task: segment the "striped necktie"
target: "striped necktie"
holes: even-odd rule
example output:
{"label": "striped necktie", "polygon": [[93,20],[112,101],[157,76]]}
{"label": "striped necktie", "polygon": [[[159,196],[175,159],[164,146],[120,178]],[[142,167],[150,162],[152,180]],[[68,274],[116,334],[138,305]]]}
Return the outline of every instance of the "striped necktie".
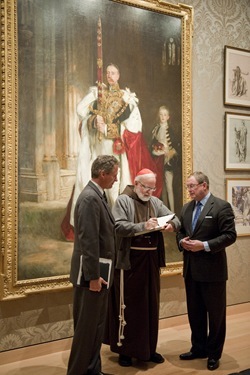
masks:
{"label": "striped necktie", "polygon": [[195,227],[198,219],[200,215],[202,206],[202,204],[199,200],[199,202],[197,202],[196,206],[196,210],[192,223],[192,229],[193,231]]}

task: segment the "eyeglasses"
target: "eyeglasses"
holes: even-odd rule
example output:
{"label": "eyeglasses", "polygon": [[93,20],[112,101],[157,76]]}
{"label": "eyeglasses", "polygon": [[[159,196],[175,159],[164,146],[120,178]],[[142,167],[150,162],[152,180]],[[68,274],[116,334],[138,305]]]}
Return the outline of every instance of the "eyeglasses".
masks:
{"label": "eyeglasses", "polygon": [[148,191],[155,191],[156,189],[156,187],[150,187],[143,184],[139,181],[138,181],[142,188]]}
{"label": "eyeglasses", "polygon": [[194,184],[186,185],[186,189],[189,190],[193,190],[197,188],[197,186],[201,185],[202,184],[204,183],[202,182],[200,183]]}

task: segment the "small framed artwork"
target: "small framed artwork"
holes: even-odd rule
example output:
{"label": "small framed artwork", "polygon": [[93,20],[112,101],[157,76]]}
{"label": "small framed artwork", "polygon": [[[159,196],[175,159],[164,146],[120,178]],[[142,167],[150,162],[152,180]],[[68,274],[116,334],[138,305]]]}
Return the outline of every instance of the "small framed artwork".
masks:
{"label": "small framed artwork", "polygon": [[250,51],[248,50],[226,46],[224,48],[224,104],[227,105],[249,107],[250,105]]}
{"label": "small framed artwork", "polygon": [[233,113],[226,112],[225,115],[225,170],[250,170],[250,115],[245,114]]}
{"label": "small framed artwork", "polygon": [[228,202],[232,205],[235,215],[236,228],[238,236],[250,236],[250,179],[246,178],[247,179],[240,178],[236,179],[226,179],[226,198]]}

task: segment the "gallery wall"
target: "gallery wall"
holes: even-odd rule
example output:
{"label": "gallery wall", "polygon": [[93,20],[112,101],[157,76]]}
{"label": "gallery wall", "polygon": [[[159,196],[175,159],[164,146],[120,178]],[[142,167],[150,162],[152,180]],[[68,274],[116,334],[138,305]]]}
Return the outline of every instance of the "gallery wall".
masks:
{"label": "gallery wall", "polygon": [[[249,171],[229,172],[224,170],[224,146],[225,126],[224,117],[226,112],[250,114],[250,108],[225,106],[223,98],[224,82],[224,45],[250,50],[250,4],[248,0],[243,0],[236,2],[232,0],[223,1],[217,0],[191,0],[181,2],[194,7],[193,62],[192,77],[193,89],[193,170],[202,170],[210,178],[210,189],[213,194],[221,198],[226,199],[226,193],[225,178],[249,178]],[[250,242],[250,237],[238,237],[236,243],[227,249],[229,276],[227,292],[227,301],[228,305],[250,301],[250,276],[249,272],[250,256],[249,250]],[[161,309],[161,316],[164,317],[186,312],[185,295],[183,288],[183,282],[177,276],[173,279],[162,280]]]}
{"label": "gallery wall", "polygon": [[[250,50],[250,5],[249,0],[229,0],[225,1],[217,0],[182,0],[182,4],[192,5],[194,9],[193,59],[192,79],[193,99],[193,170],[203,170],[209,177],[211,193],[222,198],[226,197],[225,178],[249,178],[249,171],[239,171],[229,172],[224,170],[224,145],[225,125],[224,121],[225,111],[250,114],[250,108],[224,106],[223,100],[224,68],[224,45]],[[0,351],[3,351],[69,337],[73,334],[72,315],[72,290],[41,294],[37,293],[21,299],[0,302]],[[228,292],[227,301],[228,305],[243,303],[250,300],[250,277],[249,273],[250,261],[249,249],[250,245],[250,237],[244,236],[237,239],[236,243],[227,249],[229,271]],[[185,293],[182,275],[165,276],[161,280],[161,292],[160,319],[186,313]],[[177,0],[168,2],[176,4]]]}

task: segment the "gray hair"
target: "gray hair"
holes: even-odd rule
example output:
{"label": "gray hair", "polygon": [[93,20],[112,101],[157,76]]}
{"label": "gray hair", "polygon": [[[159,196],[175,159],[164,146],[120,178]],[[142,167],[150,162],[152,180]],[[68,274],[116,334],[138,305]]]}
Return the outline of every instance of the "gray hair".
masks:
{"label": "gray hair", "polygon": [[209,187],[209,179],[203,172],[199,171],[196,171],[192,173],[189,177],[192,177],[193,176],[199,184],[204,183],[202,182],[206,182],[208,189]]}
{"label": "gray hair", "polygon": [[94,161],[92,164],[91,169],[91,177],[94,178],[98,178],[100,174],[101,171],[104,171],[105,173],[109,173],[113,171],[114,166],[119,165],[119,161],[112,155],[99,155]]}

